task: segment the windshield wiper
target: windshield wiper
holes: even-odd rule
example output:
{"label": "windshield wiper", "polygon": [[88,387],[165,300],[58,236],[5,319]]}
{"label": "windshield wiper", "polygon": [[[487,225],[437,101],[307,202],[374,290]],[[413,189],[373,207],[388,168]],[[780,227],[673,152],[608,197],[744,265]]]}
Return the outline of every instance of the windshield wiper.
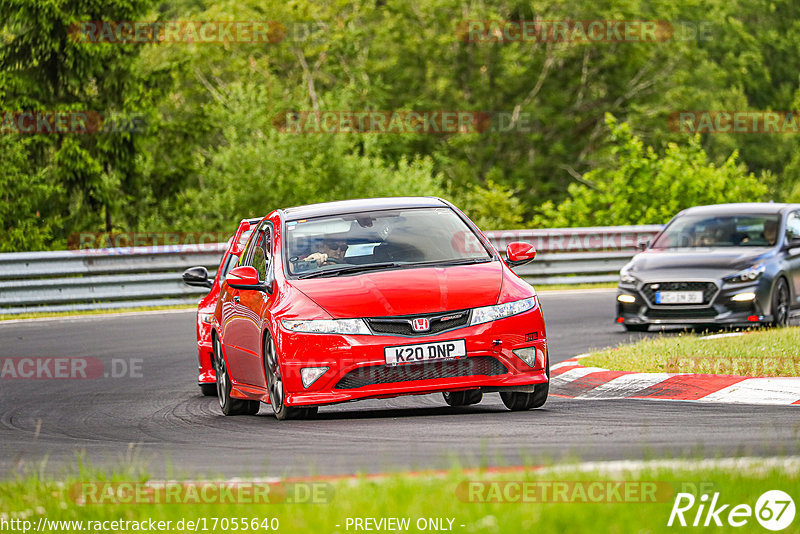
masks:
{"label": "windshield wiper", "polygon": [[360,265],[356,265],[334,269],[324,270],[320,270],[300,275],[298,278],[301,279],[330,276],[337,276],[343,274],[352,274],[369,271],[400,267],[403,265],[395,262],[382,262],[384,263],[379,263]]}
{"label": "windshield wiper", "polygon": [[491,262],[492,258],[462,258],[464,259],[440,260],[436,260],[424,262],[418,262],[406,264],[403,266],[407,267],[430,266],[449,266],[466,265]]}

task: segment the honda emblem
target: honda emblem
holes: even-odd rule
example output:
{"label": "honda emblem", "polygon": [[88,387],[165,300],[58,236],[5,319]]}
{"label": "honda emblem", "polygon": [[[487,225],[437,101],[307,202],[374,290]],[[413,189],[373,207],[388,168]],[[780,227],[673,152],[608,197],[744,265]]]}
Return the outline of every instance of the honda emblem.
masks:
{"label": "honda emblem", "polygon": [[426,318],[415,318],[412,322],[412,327],[415,332],[425,332],[430,330],[430,321]]}

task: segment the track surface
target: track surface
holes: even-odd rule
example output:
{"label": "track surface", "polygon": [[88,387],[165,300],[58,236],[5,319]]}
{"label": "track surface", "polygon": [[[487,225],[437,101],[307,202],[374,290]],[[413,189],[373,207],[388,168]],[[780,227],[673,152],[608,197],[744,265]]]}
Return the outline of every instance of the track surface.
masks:
{"label": "track surface", "polygon": [[[631,400],[581,401],[552,397],[543,409],[519,413],[506,412],[497,394],[486,395],[481,405],[459,409],[447,407],[439,394],[352,403],[322,408],[317,420],[277,422],[267,406],[255,417],[222,417],[215,398],[202,397],[195,383],[193,312],[167,313],[0,324],[0,357],[89,356],[101,359],[109,370],[112,359],[141,359],[141,377],[82,380],[0,380],[0,476],[7,477],[18,469],[35,467],[46,457],[48,472],[74,472],[78,450],[97,468],[139,462],[152,474],[236,476],[335,474],[465,466],[535,463],[561,458],[600,459],[632,459],[656,456],[692,456],[797,454],[800,449],[800,420],[794,407],[717,405]],[[614,291],[540,294],[548,327],[549,344],[554,363],[591,349],[615,345],[643,335],[630,336],[613,324]]]}

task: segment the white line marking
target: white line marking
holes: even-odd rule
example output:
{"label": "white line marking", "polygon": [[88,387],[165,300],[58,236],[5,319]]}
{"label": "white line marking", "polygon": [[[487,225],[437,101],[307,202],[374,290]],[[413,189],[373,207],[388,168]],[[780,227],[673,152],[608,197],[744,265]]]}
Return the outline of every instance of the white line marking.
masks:
{"label": "white line marking", "polygon": [[611,380],[577,397],[581,399],[602,397],[608,399],[618,399],[628,397],[644,389],[662,382],[673,375],[665,373],[633,373],[628,375],[624,375]]}
{"label": "white line marking", "polygon": [[777,377],[773,378],[751,378],[724,388],[699,399],[702,402],[713,402],[736,403],[772,405],[790,405],[800,400],[800,378],[786,377]]}

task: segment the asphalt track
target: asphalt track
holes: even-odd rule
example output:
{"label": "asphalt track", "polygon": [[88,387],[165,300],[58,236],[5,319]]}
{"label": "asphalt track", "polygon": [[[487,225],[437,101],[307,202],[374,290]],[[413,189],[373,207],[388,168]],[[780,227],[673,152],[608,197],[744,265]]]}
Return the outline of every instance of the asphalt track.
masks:
{"label": "asphalt track", "polygon": [[[800,452],[800,421],[796,407],[732,405],[632,400],[591,401],[551,397],[543,409],[526,412],[507,412],[496,393],[487,395],[479,406],[449,409],[438,394],[351,403],[323,408],[315,420],[277,422],[266,406],[253,417],[222,417],[215,398],[202,397],[195,383],[193,312],[167,312],[146,314],[0,323],[0,357],[47,357],[78,356],[99,358],[110,371],[113,359],[126,362],[141,360],[134,376],[73,380],[0,379],[0,470],[4,479],[19,470],[41,468],[54,473],[75,472],[79,457],[99,469],[134,464],[157,476],[295,476],[488,465],[538,464],[560,459],[602,460],[747,455],[791,455]],[[591,349],[615,345],[643,335],[630,336],[613,323],[613,290],[573,293],[556,292],[540,294],[547,321],[550,350],[555,363]]]}

